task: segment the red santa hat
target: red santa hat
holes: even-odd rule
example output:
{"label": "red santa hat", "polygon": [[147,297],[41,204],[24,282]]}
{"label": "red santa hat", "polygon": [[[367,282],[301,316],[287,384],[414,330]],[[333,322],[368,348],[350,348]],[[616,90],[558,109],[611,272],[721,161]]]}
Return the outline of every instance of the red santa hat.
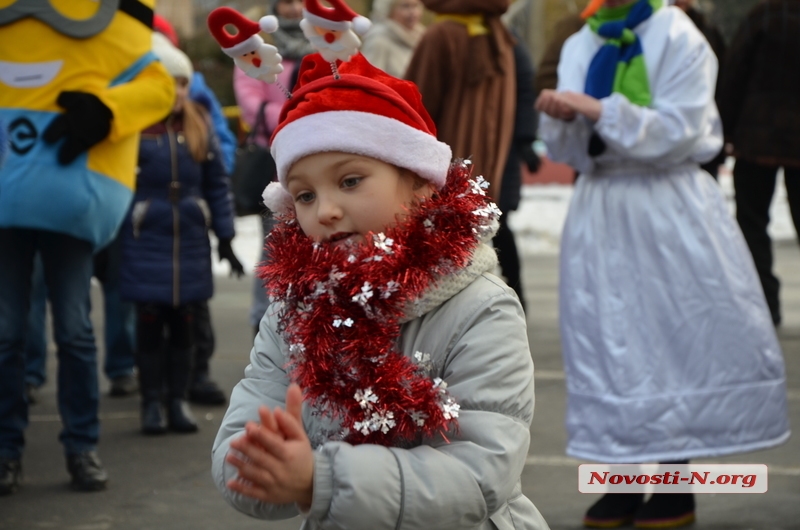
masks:
{"label": "red santa hat", "polygon": [[[212,11],[208,16],[207,23],[210,31],[215,39],[221,46],[224,53],[231,57],[235,57],[257,50],[263,43],[263,39],[257,34],[261,31],[272,33],[278,29],[278,22],[276,17],[272,15],[262,17],[258,23],[250,20],[234,9],[227,7],[220,7]],[[238,29],[235,35],[229,33],[224,27],[229,24]]]}
{"label": "red santa hat", "polygon": [[278,125],[271,138],[271,151],[275,160],[280,184],[269,187],[264,194],[265,203],[272,211],[284,211],[287,205],[285,187],[287,174],[295,162],[306,156],[321,152],[346,152],[376,159],[409,170],[439,188],[445,184],[452,154],[450,147],[437,139],[435,126],[424,106],[417,86],[412,82],[393,77],[373,66],[360,54],[339,65],[340,79],[335,79],[331,74],[330,64],[318,54],[311,54],[304,58],[292,98],[285,103],[281,111]]}
{"label": "red santa hat", "polygon": [[331,7],[328,7],[321,4],[320,0],[304,0],[303,16],[310,23],[315,26],[331,30],[345,31],[352,28],[358,35],[362,35],[366,33],[371,26],[371,21],[367,18],[358,14],[354,11],[342,0],[327,0]]}

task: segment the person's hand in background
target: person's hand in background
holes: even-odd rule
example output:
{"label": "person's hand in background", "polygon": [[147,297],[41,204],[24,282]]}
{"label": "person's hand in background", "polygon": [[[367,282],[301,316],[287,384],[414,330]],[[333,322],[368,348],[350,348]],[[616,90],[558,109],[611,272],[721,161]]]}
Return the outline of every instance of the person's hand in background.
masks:
{"label": "person's hand in background", "polygon": [[218,252],[220,261],[225,260],[229,262],[231,269],[231,276],[235,275],[237,278],[241,278],[245,274],[243,266],[234,253],[231,244],[232,239],[220,239],[218,242]]}
{"label": "person's hand in background", "polygon": [[110,109],[94,94],[76,91],[65,91],[60,93],[56,101],[59,106],[65,109],[63,113],[56,116],[44,132],[43,138],[46,143],[53,144],[64,138],[63,142],[58,151],[58,162],[63,165],[67,165],[73,162],[78,156],[106,138],[110,132],[113,115]]}

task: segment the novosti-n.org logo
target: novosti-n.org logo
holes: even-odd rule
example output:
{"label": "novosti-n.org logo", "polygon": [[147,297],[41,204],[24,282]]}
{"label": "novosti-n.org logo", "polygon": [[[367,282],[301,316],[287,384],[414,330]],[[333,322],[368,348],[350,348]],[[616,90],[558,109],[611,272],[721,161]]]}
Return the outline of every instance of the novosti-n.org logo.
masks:
{"label": "novosti-n.org logo", "polygon": [[766,465],[760,464],[625,464],[615,465],[593,464],[584,464],[579,466],[579,491],[583,493],[765,493],[768,488],[768,470]]}

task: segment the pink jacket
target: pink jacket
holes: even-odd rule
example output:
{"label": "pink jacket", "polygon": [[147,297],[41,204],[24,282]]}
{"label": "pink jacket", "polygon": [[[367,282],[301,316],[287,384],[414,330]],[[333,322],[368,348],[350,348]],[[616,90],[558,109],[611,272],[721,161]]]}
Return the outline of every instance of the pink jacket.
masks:
{"label": "pink jacket", "polygon": [[[268,140],[273,130],[277,127],[280,111],[287,98],[281,89],[275,84],[270,84],[248,77],[240,68],[234,68],[233,86],[236,100],[241,112],[242,119],[251,128],[255,125],[257,112],[262,102],[267,101],[265,112],[268,136],[259,135],[257,142],[261,145],[268,146]],[[278,77],[278,82],[288,89],[293,89],[289,86],[297,62],[286,59],[283,62],[284,70]]]}

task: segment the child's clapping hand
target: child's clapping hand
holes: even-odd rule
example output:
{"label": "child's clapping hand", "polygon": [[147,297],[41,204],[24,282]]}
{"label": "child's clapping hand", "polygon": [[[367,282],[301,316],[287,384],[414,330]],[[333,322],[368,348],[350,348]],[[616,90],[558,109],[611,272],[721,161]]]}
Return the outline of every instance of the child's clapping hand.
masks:
{"label": "child's clapping hand", "polygon": [[313,488],[313,452],[302,422],[302,391],[298,385],[292,384],[287,391],[285,412],[278,407],[272,411],[263,405],[259,410],[260,423],[247,422],[245,434],[231,442],[231,448],[241,454],[243,458],[231,451],[225,459],[238,470],[238,476],[227,483],[231,490],[267,503],[281,504],[295,502],[305,509],[311,505]]}

